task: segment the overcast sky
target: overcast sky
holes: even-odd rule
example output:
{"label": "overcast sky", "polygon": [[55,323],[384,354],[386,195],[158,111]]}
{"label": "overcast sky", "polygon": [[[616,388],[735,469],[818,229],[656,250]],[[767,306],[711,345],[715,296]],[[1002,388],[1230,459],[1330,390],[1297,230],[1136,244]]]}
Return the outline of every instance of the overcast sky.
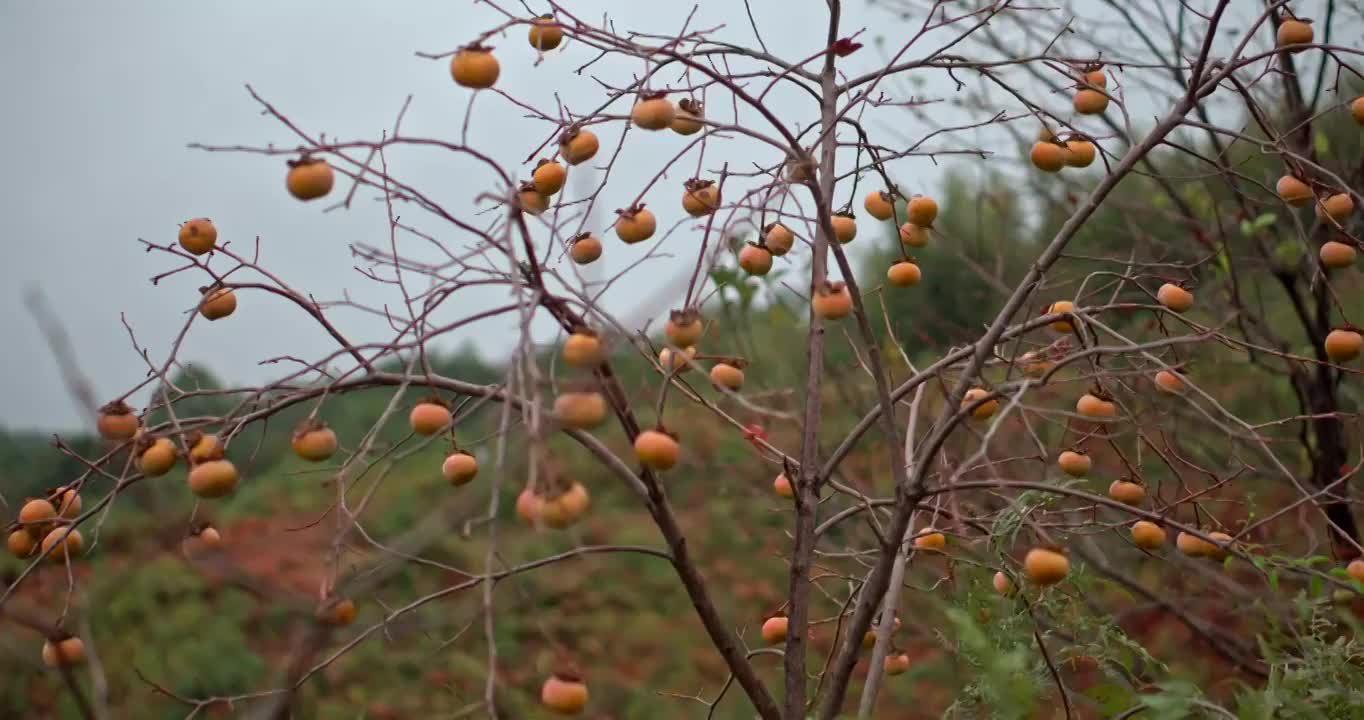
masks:
{"label": "overcast sky", "polygon": [[[119,395],[144,376],[147,367],[133,350],[120,315],[159,362],[195,304],[203,277],[175,276],[153,287],[148,278],[176,266],[168,255],[144,252],[137,239],[173,243],[179,222],[198,215],[213,218],[224,240],[244,251],[260,236],[263,264],[298,289],[325,301],[349,295],[372,304],[396,301],[392,288],[378,287],[355,271],[350,243],[387,244],[383,205],[364,192],[352,211],[327,213],[286,196],[282,159],[187,149],[188,142],[295,146],[296,141],[252,101],[243,88],[248,82],[307,131],[348,139],[377,139],[410,93],[414,97],[404,133],[455,139],[472,93],[451,83],[445,62],[422,59],[413,53],[450,51],[500,20],[496,12],[468,0],[363,2],[281,0],[99,2],[0,0],[0,77],[6,102],[0,132],[10,143],[0,196],[0,239],[6,251],[0,270],[0,337],[7,339],[5,370],[0,376],[0,424],[17,428],[65,429],[84,421],[23,298],[40,289],[71,337],[77,363],[101,400]],[[261,382],[279,374],[279,366],[258,366],[261,359],[288,354],[312,359],[333,349],[335,344],[297,308],[258,294],[242,293],[237,314],[216,324],[198,323],[180,352],[183,360],[201,362],[233,382]],[[498,86],[551,111],[555,92],[577,111],[593,108],[603,92],[590,78],[572,73],[595,53],[572,43],[533,68],[534,55],[520,30],[495,42],[503,70]],[[492,176],[447,153],[394,151],[392,172],[459,210],[473,213],[473,196],[492,187]],[[470,140],[527,177],[524,158],[550,131],[501,98],[485,93],[477,101]],[[752,0],[758,24],[774,53],[787,58],[806,57],[823,45],[824,0]],[[676,135],[636,133],[603,201],[600,228],[681,144]],[[582,1],[583,16],[609,15],[618,28],[675,33],[693,4],[612,0]],[[702,3],[691,27],[722,27],[717,36],[751,45],[752,32],[737,0]],[[847,3],[845,28],[906,39],[909,26],[856,0]],[[666,228],[679,217],[678,195],[689,169],[669,177],[649,199]],[[657,285],[658,275],[623,281],[606,300],[608,308],[626,310]],[[775,159],[770,151],[745,152],[733,142],[706,154],[706,169]],[[907,191],[931,191],[944,170],[925,159],[901,166]],[[353,339],[383,338],[387,325],[360,313],[336,313],[336,320]],[[487,322],[464,333],[493,356],[507,349],[506,326]],[[592,72],[619,85],[644,68],[637,61],[611,60],[593,66]],[[839,63],[846,73],[876,67],[879,54],[871,48]],[[625,267],[632,259],[626,247],[607,242],[606,269]],[[917,92],[948,95],[952,84],[935,72]],[[772,106],[809,115],[811,104],[778,94]],[[445,238],[449,231],[407,209],[405,216]],[[459,310],[500,299],[502,292],[478,296]],[[669,270],[689,266],[695,256],[679,253]],[[906,115],[897,130],[902,138],[915,135]],[[619,136],[619,129],[601,132],[607,149]]]}

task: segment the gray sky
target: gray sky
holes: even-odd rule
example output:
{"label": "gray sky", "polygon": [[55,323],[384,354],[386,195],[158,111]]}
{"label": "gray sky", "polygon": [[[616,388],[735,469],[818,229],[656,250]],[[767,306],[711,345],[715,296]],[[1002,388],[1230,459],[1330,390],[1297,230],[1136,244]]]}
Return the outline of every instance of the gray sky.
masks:
{"label": "gray sky", "polygon": [[[12,142],[0,192],[0,234],[7,260],[0,268],[0,334],[8,341],[6,372],[0,374],[0,425],[68,429],[83,421],[22,298],[27,289],[40,288],[72,337],[78,363],[101,400],[118,395],[144,376],[146,367],[131,347],[120,313],[158,362],[195,304],[203,277],[176,276],[153,287],[148,278],[176,266],[169,255],[143,252],[136,238],[173,243],[179,221],[207,215],[240,251],[261,237],[262,263],[295,287],[325,301],[347,293],[370,304],[401,301],[391,288],[377,287],[354,270],[349,243],[387,244],[383,205],[366,192],[351,212],[322,213],[320,205],[295,202],[284,193],[282,159],[186,149],[189,142],[297,145],[277,123],[261,114],[242,86],[249,83],[305,129],[343,138],[377,139],[409,93],[415,96],[403,132],[455,140],[471,93],[450,82],[446,63],[420,59],[413,52],[451,50],[499,21],[494,11],[466,0],[435,2],[338,2],[334,0],[151,1],[118,3],[0,0],[0,76],[8,111],[0,114],[0,133]],[[242,293],[236,315],[217,323],[196,323],[180,354],[235,382],[262,382],[280,374],[279,366],[257,366],[261,358],[289,354],[312,359],[335,348],[331,340],[297,308],[257,293]],[[536,68],[522,29],[495,41],[503,70],[499,86],[552,111],[556,91],[577,111],[589,110],[603,95],[595,82],[572,71],[595,53],[572,43]],[[472,213],[474,195],[492,187],[492,175],[465,160],[427,150],[392,152],[391,171],[459,210]],[[479,97],[470,140],[528,178],[529,168],[519,163],[549,131],[504,100],[486,93]],[[752,0],[760,28],[774,52],[789,59],[807,56],[823,45],[823,0]],[[682,144],[672,133],[634,133],[591,227],[598,230]],[[580,3],[584,17],[608,14],[619,28],[675,33],[693,4],[602,0]],[[751,45],[752,32],[737,2],[703,3],[691,27],[724,26],[718,37]],[[647,198],[666,229],[681,216],[677,197],[695,162],[689,158]],[[848,3],[845,28],[889,32],[895,46],[909,36],[909,27],[857,1]],[[706,153],[706,170],[775,160],[774,152],[735,140]],[[896,165],[907,191],[928,191],[944,172],[925,158]],[[372,317],[337,310],[332,317],[355,340],[385,337],[388,327]],[[658,283],[653,275],[623,282],[605,299],[608,309],[627,310]],[[473,338],[492,355],[507,350],[506,325],[486,322],[449,341]],[[595,65],[591,71],[619,86],[644,69],[639,62],[616,59]],[[680,235],[667,241],[678,257],[663,263],[671,274],[693,263],[695,242]],[[912,137],[917,130],[902,111],[889,109],[870,125]],[[604,234],[606,271],[623,268],[638,255]],[[774,110],[814,119],[810,100],[787,94],[773,97]],[[469,242],[410,209],[399,212],[458,248]],[[871,47],[839,63],[846,73],[877,67],[879,54]],[[952,85],[936,72],[916,92],[946,96]],[[460,311],[498,300],[501,292],[476,295]],[[614,147],[620,129],[602,130],[604,151]],[[974,133],[951,142],[957,147],[980,142]],[[425,255],[413,240],[402,241],[414,256]]]}

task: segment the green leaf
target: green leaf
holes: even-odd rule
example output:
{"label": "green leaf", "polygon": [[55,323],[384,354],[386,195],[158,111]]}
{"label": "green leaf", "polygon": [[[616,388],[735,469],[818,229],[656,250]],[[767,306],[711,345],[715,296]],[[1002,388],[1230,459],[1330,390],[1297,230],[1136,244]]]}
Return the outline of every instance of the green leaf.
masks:
{"label": "green leaf", "polygon": [[1319,131],[1315,134],[1314,143],[1315,151],[1317,155],[1322,156],[1329,154],[1330,144],[1328,136],[1323,131]]}

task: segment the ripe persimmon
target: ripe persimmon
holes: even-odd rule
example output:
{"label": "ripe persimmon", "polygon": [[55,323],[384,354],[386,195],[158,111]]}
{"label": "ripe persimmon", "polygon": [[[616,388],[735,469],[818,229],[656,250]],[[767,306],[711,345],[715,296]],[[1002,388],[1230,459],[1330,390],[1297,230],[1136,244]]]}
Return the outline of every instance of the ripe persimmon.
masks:
{"label": "ripe persimmon", "polygon": [[678,102],[670,127],[673,131],[684,136],[694,134],[704,128],[704,107],[702,102],[689,98],[684,98]]}
{"label": "ripe persimmon", "polygon": [[559,143],[560,154],[569,165],[577,165],[591,159],[597,152],[599,148],[599,140],[593,132],[576,126],[571,126],[560,136]]}
{"label": "ripe persimmon", "polygon": [[1350,107],[1352,117],[1357,124],[1364,125],[1364,96],[1360,96],[1351,102]]}
{"label": "ripe persimmon", "polygon": [[600,258],[603,248],[601,241],[589,232],[585,232],[572,239],[569,254],[573,261],[580,265],[589,264]]}
{"label": "ripe persimmon", "polygon": [[665,335],[670,343],[678,347],[687,347],[696,345],[701,339],[704,332],[704,325],[698,312],[694,309],[673,310],[665,324]]}
{"label": "ripe persimmon", "polygon": [[776,476],[772,485],[775,493],[784,498],[794,498],[794,489],[790,481],[784,473]]}
{"label": "ripe persimmon", "polygon": [[679,446],[677,440],[671,435],[660,429],[642,431],[636,438],[634,443],[635,453],[639,462],[646,467],[656,470],[668,470],[676,464],[679,453]]}
{"label": "ripe persimmon", "polygon": [[552,14],[546,14],[533,19],[528,31],[528,39],[531,46],[537,50],[542,52],[555,49],[560,45],[563,39],[563,31]]}
{"label": "ripe persimmon", "polygon": [[51,502],[55,505],[59,517],[67,519],[74,519],[80,515],[83,505],[82,500],[75,486],[58,488],[50,496]]}
{"label": "ripe persimmon", "polygon": [[1328,217],[1338,223],[1343,223],[1354,212],[1354,201],[1349,193],[1343,192],[1329,195],[1321,199],[1320,203],[1315,206],[1316,217],[1324,219]]}
{"label": "ripe persimmon", "polygon": [[591,499],[586,487],[578,481],[573,481],[567,491],[560,494],[556,500],[562,511],[567,513],[574,521],[584,516],[590,505]]}
{"label": "ripe persimmon", "polygon": [[1157,291],[1157,299],[1164,307],[1178,313],[1183,313],[1193,306],[1194,300],[1193,294],[1184,288],[1172,283],[1165,283]]}
{"label": "ripe persimmon", "polygon": [[224,449],[221,441],[217,435],[196,431],[189,434],[186,439],[189,450],[188,460],[192,463],[203,462],[221,457]]}
{"label": "ripe persimmon", "polygon": [[561,669],[550,675],[541,688],[541,704],[550,711],[562,715],[578,715],[585,707],[589,699],[589,690],[581,677],[572,671]]}
{"label": "ripe persimmon", "polygon": [[1175,394],[1182,392],[1186,386],[1180,374],[1172,370],[1159,370],[1154,377],[1154,382],[1159,389],[1164,392]]}
{"label": "ripe persimmon", "polygon": [[1206,557],[1210,556],[1216,552],[1218,548],[1213,544],[1197,536],[1182,531],[1177,535],[1176,542],[1178,550],[1186,556],[1195,557]]}
{"label": "ripe persimmon", "polygon": [[57,518],[57,510],[49,500],[41,498],[29,498],[20,508],[17,518],[18,522],[22,525],[31,533],[37,535],[42,534],[50,522]]}
{"label": "ripe persimmon", "polygon": [[25,529],[21,528],[10,531],[7,537],[7,547],[8,551],[13,557],[21,559],[31,556],[38,547],[38,541]]}
{"label": "ripe persimmon", "polygon": [[916,225],[910,222],[906,222],[900,225],[899,232],[900,241],[904,244],[911,247],[923,247],[928,244],[930,237],[930,232],[928,228]]}
{"label": "ripe persimmon", "polygon": [[1352,328],[1338,328],[1332,330],[1327,336],[1324,343],[1324,348],[1327,355],[1333,362],[1347,362],[1359,356],[1364,339],[1358,331]]}
{"label": "ripe persimmon", "polygon": [[761,635],[764,641],[771,645],[777,645],[785,642],[787,638],[789,619],[783,615],[779,615],[766,619],[761,628]]}
{"label": "ripe persimmon", "polygon": [[868,213],[878,220],[884,221],[890,219],[894,214],[894,196],[887,192],[872,190],[864,197],[864,207]]}
{"label": "ripe persimmon", "polygon": [[189,535],[182,543],[182,551],[187,555],[198,554],[210,550],[220,549],[222,545],[222,539],[219,531],[206,522],[190,529]]}
{"label": "ripe persimmon", "polygon": [[456,449],[448,455],[442,464],[442,475],[446,481],[456,486],[461,486],[467,484],[475,478],[479,470],[477,459],[470,453]]}
{"label": "ripe persimmon", "polygon": [[544,499],[530,487],[525,487],[518,496],[515,507],[518,516],[527,523],[534,525],[540,523],[544,505]]}
{"label": "ripe persimmon", "polygon": [[628,244],[632,244],[644,241],[653,236],[657,223],[656,218],[652,212],[640,204],[624,210],[618,210],[618,219],[615,225],[616,233],[621,240]]}
{"label": "ripe persimmon", "polygon": [[[980,404],[970,411],[973,418],[982,420],[990,418],[997,411],[999,404],[998,399],[992,399]],[[978,387],[974,387],[965,392],[960,406],[964,409],[990,394],[988,390]]]}
{"label": "ripe persimmon", "polygon": [[836,320],[844,318],[853,311],[853,301],[845,283],[836,281],[832,282],[826,281],[815,289],[812,298],[812,304],[815,314],[825,320]]}
{"label": "ripe persimmon", "polygon": [[303,422],[294,432],[291,438],[292,449],[296,455],[305,460],[315,462],[326,460],[334,454],[338,447],[338,442],[335,432],[324,423],[320,421],[310,419]]}
{"label": "ripe persimmon", "polygon": [[286,188],[291,195],[300,200],[307,201],[326,196],[334,186],[334,172],[327,160],[305,156],[287,163],[290,168],[286,176]]}
{"label": "ripe persimmon", "polygon": [[199,307],[200,314],[209,321],[215,321],[230,316],[235,310],[237,306],[235,295],[230,288],[218,286],[200,288],[202,295]]}
{"label": "ripe persimmon", "polygon": [[1100,69],[1095,69],[1084,73],[1082,77],[1084,83],[1099,89],[1105,89],[1107,85],[1106,78],[1106,74]]}
{"label": "ripe persimmon", "polygon": [[908,221],[914,225],[926,228],[931,228],[938,215],[939,209],[935,200],[930,197],[916,194],[909,199],[906,208]]}
{"label": "ripe persimmon", "polygon": [[556,496],[545,500],[542,509],[541,518],[546,525],[553,528],[560,529],[571,526],[585,516],[590,506],[590,495],[586,489],[581,483],[574,481],[568,488]]}
{"label": "ripe persimmon", "polygon": [[1117,417],[1117,407],[1115,403],[1103,396],[1093,393],[1085,393],[1076,403],[1076,413],[1091,419],[1105,419]]}
{"label": "ripe persimmon", "polygon": [[692,368],[694,359],[697,353],[695,346],[689,346],[676,353],[672,348],[664,347],[659,354],[659,364],[665,372],[669,373],[686,371]]}
{"label": "ripe persimmon", "polygon": [[558,162],[550,159],[541,159],[532,173],[532,180],[535,190],[543,195],[548,196],[558,193],[565,184],[567,172],[564,166]]}
{"label": "ripe persimmon", "polygon": [[605,355],[601,341],[591,329],[581,327],[574,330],[565,341],[562,348],[562,357],[565,363],[571,366],[585,368],[593,368],[598,366],[604,361]]}
{"label": "ripe persimmon", "polygon": [[353,601],[348,598],[333,598],[325,600],[317,612],[317,619],[322,623],[336,627],[344,627],[353,623],[357,614],[357,609]]}
{"label": "ripe persimmon", "polygon": [[138,456],[138,465],[143,474],[149,477],[158,477],[166,474],[176,463],[178,451],[175,445],[169,438],[158,437],[156,438],[146,438],[145,445]]}
{"label": "ripe persimmon", "polygon": [[1352,266],[1356,262],[1357,252],[1353,246],[1346,243],[1332,240],[1323,244],[1319,251],[1319,256],[1322,266],[1328,269],[1341,269]]}
{"label": "ripe persimmon", "polygon": [[1001,571],[997,571],[992,578],[992,585],[996,592],[1002,595],[1012,595],[1016,588],[1014,583],[1008,575]]}
{"label": "ripe persimmon", "polygon": [[450,73],[455,82],[461,86],[476,89],[491,88],[496,82],[500,74],[500,65],[490,48],[474,44],[460,48],[452,57],[450,65]]}
{"label": "ripe persimmon", "polygon": [[208,218],[194,218],[187,221],[180,226],[178,237],[179,244],[188,252],[194,255],[202,255],[216,248],[217,229]]}
{"label": "ripe persimmon", "polygon": [[1127,479],[1119,479],[1111,482],[1108,492],[1109,498],[1127,505],[1139,505],[1145,497],[1145,490],[1142,485]]}
{"label": "ripe persimmon", "polygon": [[1314,31],[1310,21],[1297,18],[1284,19],[1279,26],[1277,32],[1277,42],[1279,46],[1286,46],[1312,43],[1314,38]]}
{"label": "ripe persimmon", "polygon": [[204,525],[197,534],[197,538],[204,547],[211,549],[217,549],[222,547],[222,538],[219,530],[209,525]]}
{"label": "ripe persimmon", "polygon": [[630,118],[633,124],[643,129],[650,130],[658,130],[669,128],[675,116],[676,108],[667,98],[665,92],[655,91],[642,92],[631,111]]}
{"label": "ripe persimmon", "polygon": [[413,432],[420,435],[429,436],[441,431],[451,423],[452,416],[447,404],[441,397],[432,395],[419,401],[410,412],[409,419],[410,426]]}
{"label": "ripe persimmon", "polygon": [[830,221],[834,234],[834,240],[841,244],[845,244],[852,241],[857,236],[857,228],[855,218],[851,213],[845,212],[839,212],[831,215]]}
{"label": "ripe persimmon", "polygon": [[908,655],[904,653],[895,653],[886,655],[883,661],[883,671],[888,676],[897,676],[903,674],[909,670],[910,666],[910,659]]}
{"label": "ripe persimmon", "polygon": [[921,272],[919,266],[912,261],[900,260],[891,265],[887,271],[887,281],[894,287],[910,287],[918,284],[921,279]]}
{"label": "ripe persimmon", "polygon": [[[1066,300],[1061,300],[1052,303],[1048,308],[1045,314],[1056,314],[1073,312],[1075,307],[1073,302]],[[1066,318],[1062,318],[1049,323],[1049,325],[1055,332],[1068,333],[1074,332],[1074,326],[1070,320]]]}
{"label": "ripe persimmon", "polygon": [[1354,559],[1347,565],[1346,572],[1351,578],[1357,582],[1364,583],[1364,559]]}
{"label": "ripe persimmon", "polygon": [[1166,541],[1166,533],[1164,529],[1155,523],[1145,520],[1138,520],[1131,526],[1131,534],[1134,544],[1140,548],[1148,550],[1160,549]]}
{"label": "ripe persimmon", "polygon": [[765,276],[772,268],[772,254],[767,248],[749,243],[739,251],[738,264],[747,273],[758,276]]}
{"label": "ripe persimmon", "polygon": [[1090,166],[1096,158],[1097,154],[1096,146],[1091,141],[1080,139],[1072,139],[1065,142],[1067,151],[1066,164],[1071,167],[1084,168]]}
{"label": "ripe persimmon", "polygon": [[114,441],[125,441],[134,437],[141,425],[139,418],[127,404],[121,400],[115,400],[101,407],[98,412],[97,421],[97,429],[103,438]]}
{"label": "ripe persimmon", "polygon": [[69,558],[73,559],[83,553],[84,545],[82,535],[76,528],[62,525],[49,530],[41,541],[40,551],[52,562],[62,562]]}
{"label": "ripe persimmon", "polygon": [[1280,198],[1290,205],[1301,208],[1314,200],[1314,196],[1309,186],[1300,179],[1291,175],[1284,175],[1276,182],[1276,192]]}
{"label": "ripe persimmon", "polygon": [[561,424],[567,427],[579,429],[588,429],[596,427],[605,420],[607,413],[607,404],[603,395],[597,391],[580,390],[564,391],[554,401],[554,415]]}
{"label": "ripe persimmon", "polygon": [[193,466],[188,476],[187,482],[194,495],[201,498],[218,498],[226,496],[234,490],[238,480],[238,473],[234,465],[226,459],[215,459],[199,463]]}
{"label": "ripe persimmon", "polygon": [[1073,450],[1066,450],[1059,454],[1057,461],[1058,467],[1066,474],[1072,477],[1081,478],[1086,476],[1092,467],[1092,459],[1086,454]]}
{"label": "ripe persimmon", "polygon": [[1069,152],[1066,147],[1055,142],[1039,141],[1033,144],[1030,153],[1030,160],[1035,167],[1046,172],[1058,172],[1067,165],[1069,158]]}
{"label": "ripe persimmon", "polygon": [[1231,555],[1230,550],[1234,543],[1232,536],[1226,533],[1218,531],[1208,533],[1208,537],[1213,541],[1207,556],[1211,559],[1218,561],[1224,560]]}
{"label": "ripe persimmon", "polygon": [[69,667],[83,663],[85,659],[85,650],[83,642],[79,637],[69,636],[56,641],[46,640],[41,648],[41,656],[44,664],[49,667],[55,668],[64,666]]}
{"label": "ripe persimmon", "polygon": [[763,231],[763,243],[773,256],[783,256],[791,250],[794,244],[794,234],[781,223],[777,222],[766,226]]}
{"label": "ripe persimmon", "polygon": [[517,205],[522,211],[534,216],[538,216],[544,213],[549,207],[549,197],[539,192],[533,182],[526,182],[519,185],[517,196]]}
{"label": "ripe persimmon", "polygon": [[1106,109],[1109,103],[1109,97],[1102,91],[1086,88],[1078,91],[1073,100],[1073,107],[1077,113],[1090,115],[1095,114],[1102,114]]}
{"label": "ripe persimmon", "polygon": [[711,214],[717,210],[720,204],[719,188],[714,181],[693,178],[684,182],[684,191],[682,197],[682,205],[685,211],[692,217],[700,217]]}
{"label": "ripe persimmon", "polygon": [[931,527],[927,527],[920,530],[913,539],[914,548],[941,551],[945,549],[947,541],[945,534]]}
{"label": "ripe persimmon", "polygon": [[1024,571],[1030,581],[1040,585],[1050,585],[1060,582],[1069,574],[1069,559],[1057,549],[1040,547],[1029,550],[1024,559]]}
{"label": "ripe persimmon", "polygon": [[717,386],[736,392],[742,388],[745,378],[742,361],[730,359],[715,364],[711,369],[709,376],[712,382]]}

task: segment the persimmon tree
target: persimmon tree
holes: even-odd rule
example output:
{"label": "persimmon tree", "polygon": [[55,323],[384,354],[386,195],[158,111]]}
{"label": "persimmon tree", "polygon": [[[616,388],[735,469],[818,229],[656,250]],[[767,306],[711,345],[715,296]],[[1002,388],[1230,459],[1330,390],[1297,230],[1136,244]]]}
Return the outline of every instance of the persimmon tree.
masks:
{"label": "persimmon tree", "polygon": [[[1364,566],[1348,485],[1356,470],[1360,288],[1356,258],[1364,101],[1353,98],[1359,17],[1336,2],[1087,2],[1060,9],[1013,1],[882,0],[871,11],[899,24],[874,46],[834,0],[799,9],[828,29],[820,46],[794,49],[765,36],[747,4],[698,5],[681,28],[625,28],[552,0],[538,16],[522,5],[485,0],[504,20],[427,59],[447,68],[467,107],[450,137],[409,136],[398,119],[379,137],[339,140],[300,125],[282,100],[249,94],[292,137],[288,144],[195,146],[208,151],[256,154],[286,175],[282,195],[342,213],[377,198],[389,231],[384,243],[351,245],[361,273],[391,299],[321,301],[269,269],[270,241],[228,240],[250,218],[189,218],[176,237],[142,241],[171,274],[202,277],[203,293],[169,349],[142,348],[148,376],[99,410],[100,454],[57,442],[84,470],[47,495],[21,504],[8,549],[29,562],[0,597],[0,613],[45,635],[41,653],[93,717],[74,670],[100,635],[73,636],[72,601],[82,590],[78,566],[130,489],[183,471],[196,504],[185,552],[214,554],[234,539],[200,519],[201,510],[251,484],[249,430],[287,435],[294,454],[325,469],[331,490],[329,572],[316,598],[292,604],[306,631],[280,684],[237,696],[185,696],[154,676],[144,682],[195,714],[229,703],[283,718],[310,680],[423,607],[460,594],[477,597],[487,652],[483,694],[467,711],[500,717],[497,584],[592,555],[641,554],[670,566],[729,679],[705,690],[658,687],[683,712],[711,715],[735,692],[762,719],[875,715],[885,679],[913,669],[903,637],[937,637],[971,678],[951,709],[964,716],[1027,716],[1038,702],[1068,716],[1108,711],[1066,679],[1063,646],[1090,642],[1152,660],[1113,620],[1112,586],[1171,615],[1253,689],[1304,676],[1298,662],[1351,629],[1336,605],[1359,592]],[[672,498],[702,425],[744,438],[765,470],[753,481],[781,503],[786,585],[781,602],[734,616],[688,542],[707,529],[685,525]],[[177,384],[182,339],[268,295],[313,318],[336,344],[323,357],[271,359],[287,369],[268,385],[206,389]],[[371,531],[371,500],[399,460],[426,448],[445,450],[431,465],[457,496],[486,498],[486,509],[464,528],[487,544],[481,570],[459,569],[424,555],[446,520],[438,498],[429,521],[384,538]],[[584,544],[513,565],[502,560],[508,514],[545,533],[573,527],[607,483],[625,488],[654,524],[662,545]],[[967,219],[933,196],[940,161],[1000,172],[1032,201],[1017,224],[979,203]],[[489,382],[440,373],[430,356],[494,318],[515,331],[503,378]],[[633,75],[596,77],[596,98],[527,97],[498,59],[530,52],[537,73],[568,64],[589,75],[605,57],[630,61]],[[667,317],[644,317],[602,299],[615,286],[644,279],[669,257],[686,259]],[[594,674],[567,654],[532,690],[552,713],[612,714],[589,696]],[[413,150],[459,158],[469,209],[407,181],[393,153]],[[1241,634],[1216,625],[1180,592],[1130,568],[1158,557],[1166,574],[1196,579],[1236,600]],[[401,568],[458,573],[458,579],[353,626],[371,592]],[[487,103],[512,104],[543,129],[517,147],[477,147],[468,139]],[[762,306],[800,308],[800,346],[741,348]],[[352,437],[327,423],[338,397],[382,390],[386,406]],[[1126,718],[1165,702],[1190,714],[1234,714],[1217,699],[1185,689],[1132,697]],[[63,570],[65,600],[44,611],[16,608],[16,591],[46,566]],[[934,306],[935,275],[988,288],[973,308]],[[912,325],[947,312],[971,318],[925,354]],[[1003,607],[956,606],[933,599],[942,582],[984,588]],[[667,148],[642,186],[619,187],[641,144]],[[338,313],[378,315],[392,332],[363,340],[342,331]],[[1133,692],[1164,682],[1161,669],[1114,663]],[[1357,688],[1310,699],[1327,713],[1361,702]],[[591,458],[591,475],[564,472],[567,453]],[[1326,124],[1357,133],[1354,145],[1332,146]],[[914,91],[923,76],[939,78],[947,98]],[[495,413],[495,431],[474,435],[472,416]],[[646,362],[648,380],[634,384],[619,368]],[[464,298],[491,287],[503,300],[473,306]],[[342,561],[350,544],[373,552],[362,565]],[[1002,647],[1005,626],[1021,633],[1026,647]],[[598,220],[613,197],[626,198],[609,223]],[[216,413],[191,410],[208,397],[227,404]],[[291,433],[269,421],[303,412]]]}

